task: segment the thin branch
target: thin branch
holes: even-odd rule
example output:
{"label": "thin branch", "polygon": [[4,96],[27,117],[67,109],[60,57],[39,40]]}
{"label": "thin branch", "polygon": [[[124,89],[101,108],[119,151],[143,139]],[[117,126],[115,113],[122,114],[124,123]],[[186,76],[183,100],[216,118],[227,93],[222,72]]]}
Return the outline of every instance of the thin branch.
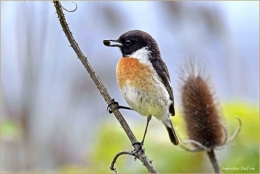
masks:
{"label": "thin branch", "polygon": [[217,161],[217,159],[215,155],[214,149],[211,149],[211,150],[207,152],[209,158],[211,163],[212,163],[213,168],[215,172],[216,173],[220,173],[220,170],[219,165]]}
{"label": "thin branch", "polygon": [[[90,75],[90,76],[94,82],[101,94],[104,98],[108,105],[110,103],[112,99],[104,86],[96,75],[93,69],[89,63],[86,56],[85,57],[75,40],[69,28],[62,10],[63,9],[60,2],[58,1],[53,1],[59,20],[64,32],[70,43],[72,48],[73,48],[77,55],[80,60]],[[131,142],[133,144],[137,142],[136,138],[125,120],[122,115],[116,108],[116,104],[111,104],[110,108],[115,111],[113,112],[115,116],[121,125]],[[158,173],[154,166],[152,165],[150,161],[147,157],[144,152],[143,153],[137,154],[137,158],[142,161],[144,165],[148,170],[148,172],[153,173]],[[134,144],[134,148],[138,150],[139,146],[137,143],[135,146]]]}

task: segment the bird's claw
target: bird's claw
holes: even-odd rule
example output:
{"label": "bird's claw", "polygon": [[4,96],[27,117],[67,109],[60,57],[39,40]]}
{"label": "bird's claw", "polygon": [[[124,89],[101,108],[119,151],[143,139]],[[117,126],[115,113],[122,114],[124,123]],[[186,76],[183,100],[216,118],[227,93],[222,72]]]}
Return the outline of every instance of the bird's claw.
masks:
{"label": "bird's claw", "polygon": [[136,156],[140,153],[138,152],[143,153],[144,151],[143,147],[142,149],[143,145],[143,142],[136,142],[132,144],[133,146],[138,145],[137,149],[133,150],[132,153],[133,156],[138,157]]}
{"label": "bird's claw", "polygon": [[[116,102],[113,98],[109,104],[108,103],[107,109],[110,114],[119,106],[118,102]],[[110,107],[112,104],[116,104],[117,106],[112,110]]]}

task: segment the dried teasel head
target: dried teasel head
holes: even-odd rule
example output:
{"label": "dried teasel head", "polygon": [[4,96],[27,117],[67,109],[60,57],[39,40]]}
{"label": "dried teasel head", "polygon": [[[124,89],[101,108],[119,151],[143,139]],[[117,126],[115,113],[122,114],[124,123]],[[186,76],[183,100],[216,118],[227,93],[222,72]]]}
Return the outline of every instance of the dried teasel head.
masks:
{"label": "dried teasel head", "polygon": [[181,101],[183,116],[185,121],[188,137],[189,135],[189,142],[196,148],[201,148],[212,149],[217,146],[222,145],[225,138],[225,132],[222,125],[221,120],[218,103],[216,99],[211,80],[210,79],[204,69],[204,66],[195,58],[190,57],[186,59],[185,65],[182,67],[181,76]]}
{"label": "dried teasel head", "polygon": [[[185,123],[189,139],[183,143],[181,138],[179,136],[180,143],[180,147],[188,151],[195,152],[204,150],[206,151],[215,172],[216,173],[220,173],[220,169],[214,150],[232,141],[237,136],[239,132],[241,127],[241,122],[238,118],[239,126],[233,136],[227,141],[227,132],[225,128],[221,122],[221,115],[216,97],[212,83],[209,77],[204,69],[204,66],[199,62],[197,58],[192,57],[188,57],[186,60],[185,65],[182,67],[180,76],[181,98],[182,110]],[[193,149],[192,149],[183,144],[190,143],[193,145]]]}

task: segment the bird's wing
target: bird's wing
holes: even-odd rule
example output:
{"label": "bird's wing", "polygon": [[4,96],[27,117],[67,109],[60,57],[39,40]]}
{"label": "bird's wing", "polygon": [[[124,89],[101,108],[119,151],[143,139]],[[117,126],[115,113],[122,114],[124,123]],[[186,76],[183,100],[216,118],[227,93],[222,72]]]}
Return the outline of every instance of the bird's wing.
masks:
{"label": "bird's wing", "polygon": [[160,77],[162,82],[166,88],[170,96],[170,100],[172,100],[173,102],[172,106],[169,107],[169,111],[173,117],[175,114],[174,103],[174,98],[172,88],[170,82],[170,78],[168,70],[166,65],[161,58],[158,58],[156,59],[152,61],[151,60],[154,69],[157,73],[159,77]]}

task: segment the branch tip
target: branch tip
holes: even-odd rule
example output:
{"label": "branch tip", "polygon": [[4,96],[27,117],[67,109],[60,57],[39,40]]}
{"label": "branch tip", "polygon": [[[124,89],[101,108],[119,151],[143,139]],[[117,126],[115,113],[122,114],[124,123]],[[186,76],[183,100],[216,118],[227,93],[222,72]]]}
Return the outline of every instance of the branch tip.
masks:
{"label": "branch tip", "polygon": [[75,9],[71,10],[67,10],[66,8],[61,5],[62,9],[68,12],[75,12],[77,9],[78,8],[77,3],[73,2],[71,3],[74,3],[76,5]]}
{"label": "branch tip", "polygon": [[110,169],[112,170],[117,174],[117,170],[114,166],[118,157],[122,155],[129,155],[133,156],[133,152],[131,151],[122,151],[118,153],[117,153],[113,159],[112,164],[111,162]]}

